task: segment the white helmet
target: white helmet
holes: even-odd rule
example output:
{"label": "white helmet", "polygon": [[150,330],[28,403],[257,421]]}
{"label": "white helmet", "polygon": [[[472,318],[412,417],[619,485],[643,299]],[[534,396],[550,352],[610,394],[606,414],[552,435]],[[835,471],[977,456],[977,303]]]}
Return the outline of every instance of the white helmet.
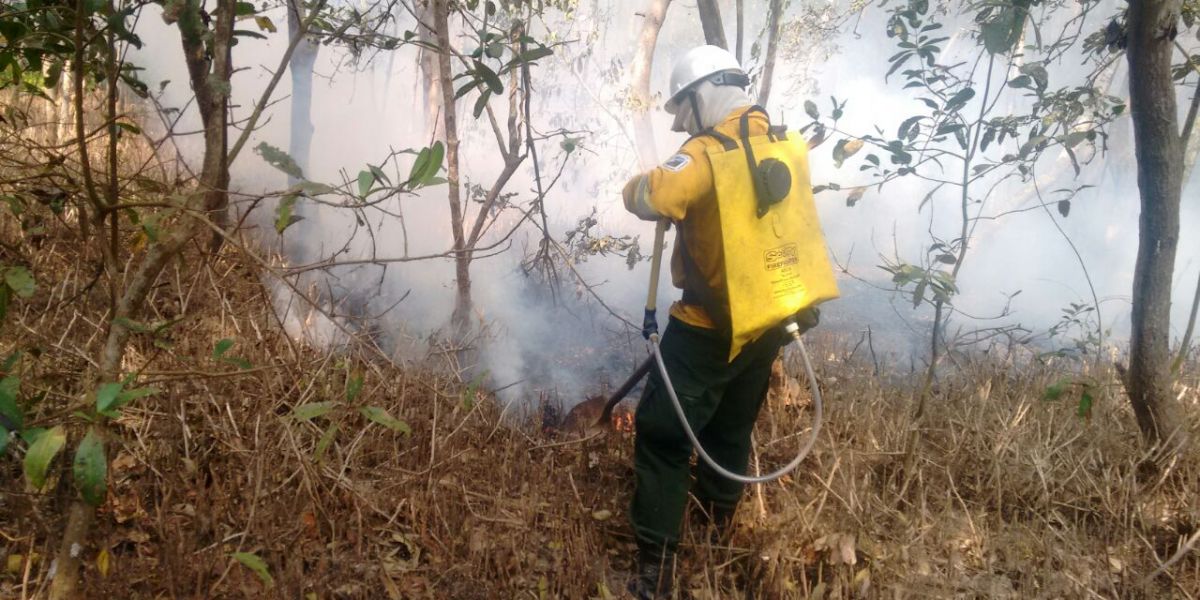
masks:
{"label": "white helmet", "polygon": [[676,62],[671,72],[669,88],[670,96],[663,108],[670,114],[675,114],[686,93],[702,81],[711,81],[716,85],[734,85],[745,88],[750,80],[732,53],[717,46],[705,45],[691,49]]}

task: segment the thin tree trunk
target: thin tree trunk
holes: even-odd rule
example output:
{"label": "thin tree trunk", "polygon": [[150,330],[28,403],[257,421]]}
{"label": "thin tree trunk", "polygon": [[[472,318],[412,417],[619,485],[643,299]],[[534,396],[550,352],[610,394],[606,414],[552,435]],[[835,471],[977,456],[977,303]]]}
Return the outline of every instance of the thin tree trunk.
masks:
{"label": "thin tree trunk", "polygon": [[[313,69],[320,47],[305,35],[298,43],[293,53],[288,67],[292,83],[289,131],[289,154],[306,173],[310,166],[310,147],[314,129],[311,119],[311,112]],[[289,0],[288,13],[288,23],[289,39],[300,34],[306,17],[304,4],[299,0]]]}
{"label": "thin tree trunk", "polygon": [[[291,82],[288,153],[309,178],[311,141],[314,131],[311,115],[313,70],[320,47],[305,34],[306,9],[302,0],[288,0],[288,31],[289,39],[302,36],[295,46],[288,65]],[[311,211],[316,208],[302,200],[294,206],[293,215],[306,219],[296,224],[284,242],[284,252],[293,263],[301,264],[313,259],[308,252],[307,233],[311,224]],[[298,183],[296,178],[289,176],[289,186]]]}
{"label": "thin tree trunk", "polygon": [[[227,203],[228,172],[227,157],[228,90],[232,70],[230,53],[236,0],[218,0],[214,27],[210,32],[202,21],[200,0],[188,0],[179,16],[179,29],[191,80],[204,126],[205,150],[199,188],[189,201],[189,207],[219,217]],[[159,275],[166,266],[188,243],[206,229],[201,221],[184,217],[161,242],[153,245],[134,269],[114,309],[99,364],[98,381],[89,381],[88,385],[119,380],[121,364],[131,332],[122,322],[136,318]],[[95,510],[77,496],[72,502],[56,560],[57,568],[49,593],[50,600],[71,600],[79,596],[78,583],[83,552]],[[208,54],[205,39],[211,32],[213,54]],[[103,431],[103,423],[95,425]]]}
{"label": "thin tree trunk", "polygon": [[449,39],[449,11],[448,0],[433,0],[434,26],[439,52],[437,56],[441,95],[441,108],[445,132],[448,196],[455,255],[456,295],[455,307],[452,318],[452,328],[457,338],[466,333],[472,305],[470,271],[470,257],[466,250],[464,227],[464,212],[460,195],[459,141],[457,133],[457,120],[451,65],[453,57]]}
{"label": "thin tree trunk", "polygon": [[724,49],[728,49],[728,44],[726,38],[717,0],[697,0],[697,5],[705,38],[707,44],[717,46]]}
{"label": "thin tree trunk", "polygon": [[426,126],[425,140],[444,139],[442,123],[439,117],[442,99],[438,60],[438,53],[428,47],[437,45],[437,38],[432,26],[434,22],[433,7],[433,0],[421,0],[418,15],[418,38],[423,45],[419,53],[419,63],[423,93],[418,100],[422,103],[422,112]]}
{"label": "thin tree trunk", "polygon": [[768,36],[767,51],[761,77],[760,90],[758,102],[760,106],[767,107],[772,87],[778,47],[778,39],[780,34],[783,8],[783,0],[771,0],[768,16]]}
{"label": "thin tree trunk", "polygon": [[658,36],[671,0],[650,0],[644,13],[644,20],[631,70],[635,111],[633,126],[640,168],[644,170],[652,168],[659,160],[655,143],[652,124],[649,116],[652,109],[653,96],[650,91],[650,79],[654,53]]}
{"label": "thin tree trunk", "polygon": [[1171,72],[1172,43],[1180,13],[1180,0],[1142,0],[1130,4],[1128,11],[1128,62],[1130,69],[1131,116],[1133,120],[1141,206],[1139,222],[1139,243],[1132,294],[1132,328],[1130,342],[1130,364],[1124,381],[1138,424],[1146,441],[1153,445],[1165,444],[1164,450],[1175,451],[1185,442],[1181,427],[1185,422],[1179,415],[1171,394],[1170,317],[1171,288],[1179,233],[1182,184],[1182,150],[1177,119],[1176,93]]}
{"label": "thin tree trunk", "polygon": [[745,22],[744,15],[744,4],[745,0],[736,0],[736,27],[735,50],[735,55],[739,63],[743,65],[744,31]]}
{"label": "thin tree trunk", "polygon": [[[1193,94],[1193,98],[1187,114],[1181,135],[1181,146],[1184,152],[1184,165],[1181,185],[1185,185],[1189,180],[1191,172],[1195,165],[1196,149],[1200,147],[1200,136],[1192,137],[1200,106],[1200,83]],[[1176,358],[1173,363],[1171,369],[1173,375],[1178,373],[1187,357],[1200,309],[1200,278],[1198,278],[1187,323]],[[1185,59],[1190,60],[1186,52],[1184,52]],[[1193,66],[1200,75],[1200,68]]]}

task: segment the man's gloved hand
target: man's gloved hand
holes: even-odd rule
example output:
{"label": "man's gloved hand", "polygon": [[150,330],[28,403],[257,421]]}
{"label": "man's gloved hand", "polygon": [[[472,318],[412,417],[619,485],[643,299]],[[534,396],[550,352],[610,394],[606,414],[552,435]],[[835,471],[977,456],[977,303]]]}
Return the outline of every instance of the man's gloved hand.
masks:
{"label": "man's gloved hand", "polygon": [[649,176],[642,174],[631,179],[625,186],[623,190],[623,197],[625,208],[630,212],[644,220],[658,220],[661,216],[650,204]]}
{"label": "man's gloved hand", "polygon": [[798,325],[800,334],[803,334],[819,325],[820,317],[820,312],[818,307],[812,307],[804,310],[797,313],[795,318]]}

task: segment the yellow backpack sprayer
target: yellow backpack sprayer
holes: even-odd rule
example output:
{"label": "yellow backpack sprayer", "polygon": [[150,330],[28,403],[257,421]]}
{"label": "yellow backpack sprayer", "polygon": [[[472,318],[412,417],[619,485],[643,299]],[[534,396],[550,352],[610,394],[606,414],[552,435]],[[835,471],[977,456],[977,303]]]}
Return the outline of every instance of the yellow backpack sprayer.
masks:
{"label": "yellow backpack sprayer", "polygon": [[795,469],[811,451],[819,434],[823,413],[822,395],[801,335],[797,314],[839,295],[817,216],[808,167],[806,142],[798,136],[789,138],[786,127],[770,127],[766,135],[749,136],[748,115],[764,110],[754,106],[741,117],[738,141],[710,129],[700,135],[714,136],[721,144],[708,147],[719,211],[725,270],[725,289],[711,289],[702,278],[694,277],[695,267],[684,248],[683,262],[689,285],[714,322],[730,336],[730,362],[742,348],[769,330],[781,326],[796,340],[812,393],[814,412],[812,431],[794,459],[776,472],[757,477],[735,473],[716,463],[705,450],[687,420],[660,352],[656,314],[657,294],[667,220],[657,222],[642,335],[649,341],[651,355],[608,400],[599,422],[609,424],[613,408],[655,365],[659,370],[678,419],[700,458],[725,478],[744,483],[764,483],[780,478]]}

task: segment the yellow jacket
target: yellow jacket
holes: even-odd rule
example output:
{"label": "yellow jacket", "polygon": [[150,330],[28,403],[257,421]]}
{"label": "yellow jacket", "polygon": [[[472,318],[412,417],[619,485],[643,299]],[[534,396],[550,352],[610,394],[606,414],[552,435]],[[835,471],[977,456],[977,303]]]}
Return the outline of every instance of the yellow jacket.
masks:
{"label": "yellow jacket", "polygon": [[[654,169],[631,179],[624,188],[623,195],[626,209],[645,220],[655,220],[665,217],[673,221],[677,229],[677,237],[671,263],[672,278],[675,287],[687,290],[682,251],[689,252],[700,274],[708,283],[709,290],[718,293],[725,288],[724,262],[721,228],[712,168],[706,150],[709,146],[719,146],[720,142],[712,136],[700,135],[687,141],[676,154]],[[669,314],[693,326],[716,329],[714,322],[701,305],[677,301],[671,307]],[[739,119],[750,107],[734,109],[714,130],[736,140],[739,136]],[[751,136],[766,134],[769,127],[768,119],[759,111],[749,116],[749,132]]]}

